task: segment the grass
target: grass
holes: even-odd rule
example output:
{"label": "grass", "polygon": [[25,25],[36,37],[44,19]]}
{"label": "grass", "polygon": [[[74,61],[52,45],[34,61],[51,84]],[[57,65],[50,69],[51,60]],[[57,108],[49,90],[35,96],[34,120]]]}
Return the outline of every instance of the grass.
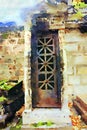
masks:
{"label": "grass", "polygon": [[11,125],[10,130],[21,130],[22,124],[22,118],[20,118],[20,119],[16,126],[12,126]]}
{"label": "grass", "polygon": [[48,121],[46,122],[40,122],[31,124],[31,126],[36,127],[40,127],[46,125],[44,126],[49,126],[49,127],[53,125],[54,123],[52,121]]}
{"label": "grass", "polygon": [[7,39],[9,35],[9,33],[3,33],[2,35],[2,39]]}

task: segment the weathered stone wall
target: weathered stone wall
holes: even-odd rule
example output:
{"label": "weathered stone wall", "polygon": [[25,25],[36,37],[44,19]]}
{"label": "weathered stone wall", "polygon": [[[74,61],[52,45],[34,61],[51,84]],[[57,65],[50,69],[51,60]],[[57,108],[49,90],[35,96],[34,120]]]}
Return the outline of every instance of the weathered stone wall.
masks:
{"label": "weathered stone wall", "polygon": [[66,29],[65,38],[65,40],[64,49],[66,53],[67,67],[66,76],[67,74],[67,79],[68,91],[72,93],[71,94],[76,96],[77,95],[83,95],[87,94],[87,33],[81,33],[80,30],[76,29]]}
{"label": "weathered stone wall", "polygon": [[15,32],[10,32],[4,33],[0,33],[0,80],[5,79],[10,80],[8,79],[17,80],[22,80],[24,76],[24,71],[23,67],[24,63],[24,32],[22,31],[19,31]]}

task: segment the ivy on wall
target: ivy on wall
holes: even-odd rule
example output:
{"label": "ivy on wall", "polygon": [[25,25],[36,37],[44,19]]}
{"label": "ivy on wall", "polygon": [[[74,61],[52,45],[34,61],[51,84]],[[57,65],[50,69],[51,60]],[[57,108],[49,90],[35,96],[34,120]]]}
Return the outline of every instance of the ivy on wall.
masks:
{"label": "ivy on wall", "polygon": [[86,4],[83,2],[73,2],[74,8],[77,9],[87,8],[87,4]]}
{"label": "ivy on wall", "polygon": [[84,3],[86,2],[78,2],[77,1],[73,2],[73,3],[68,9],[68,10],[71,9],[73,10],[71,16],[70,15],[70,20],[77,20],[77,22],[80,20],[82,20],[85,21],[83,20],[87,21],[87,16],[86,18],[87,15],[83,13],[85,12],[83,11],[87,8],[87,4]]}

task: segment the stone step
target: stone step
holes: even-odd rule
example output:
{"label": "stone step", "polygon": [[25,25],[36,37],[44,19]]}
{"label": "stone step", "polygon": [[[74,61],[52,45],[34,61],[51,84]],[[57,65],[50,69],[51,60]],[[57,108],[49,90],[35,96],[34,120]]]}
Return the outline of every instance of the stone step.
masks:
{"label": "stone step", "polygon": [[72,127],[71,126],[67,126],[67,127],[54,128],[23,128],[20,130],[72,130]]}

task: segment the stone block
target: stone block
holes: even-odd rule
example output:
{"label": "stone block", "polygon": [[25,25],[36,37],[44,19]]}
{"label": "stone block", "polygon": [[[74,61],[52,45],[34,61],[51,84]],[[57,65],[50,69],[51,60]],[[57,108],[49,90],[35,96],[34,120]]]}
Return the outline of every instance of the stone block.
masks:
{"label": "stone block", "polygon": [[9,59],[5,59],[5,63],[13,63],[13,62],[11,58],[7,58]]}
{"label": "stone block", "polygon": [[86,44],[83,48],[83,49],[87,54],[87,46]]}
{"label": "stone block", "polygon": [[19,45],[24,44],[25,40],[24,42],[24,37],[23,39],[21,38],[18,39],[18,44],[21,44]]}
{"label": "stone block", "polygon": [[81,85],[76,86],[78,85],[74,85],[74,95],[78,96],[82,95],[86,95],[87,98],[87,85],[83,85],[79,84]]}
{"label": "stone block", "polygon": [[74,51],[72,52],[78,51],[78,44],[68,44],[64,46],[64,49],[69,52],[71,52]]}
{"label": "stone block", "polygon": [[5,79],[9,79],[10,75],[7,64],[0,64],[0,79],[3,79],[1,80]]}
{"label": "stone block", "polygon": [[68,30],[68,32],[66,32],[65,37],[65,41],[67,42],[71,42],[72,44],[72,40],[74,43],[79,42],[83,42],[87,41],[86,37],[87,39],[87,34],[83,34],[77,29],[78,30],[74,29],[76,30]]}
{"label": "stone block", "polygon": [[77,68],[77,74],[80,75],[87,75],[87,66],[81,66]]}
{"label": "stone block", "polygon": [[[82,77],[81,75],[81,84],[86,85],[87,85],[87,75],[83,75]],[[86,69],[86,71],[87,71],[87,70]]]}
{"label": "stone block", "polygon": [[73,57],[71,52],[70,54],[67,54],[67,61],[66,62],[68,66],[69,67],[74,65],[74,55]]}
{"label": "stone block", "polygon": [[49,29],[61,29],[65,27],[64,22],[64,17],[63,16],[61,17],[55,16],[57,17],[50,17],[49,20]]}
{"label": "stone block", "polygon": [[29,121],[31,110],[28,109],[28,110],[25,109],[23,113],[23,119],[22,117],[23,121],[23,124],[29,124]]}
{"label": "stone block", "polygon": [[78,51],[81,52],[85,51],[84,50],[84,47],[82,43],[79,43],[78,47]]}
{"label": "stone block", "polygon": [[79,85],[80,83],[80,76],[68,76],[68,84],[73,85]]}
{"label": "stone block", "polygon": [[4,63],[8,63],[9,64],[13,63],[14,57],[13,55],[9,56],[11,55],[6,54],[4,58]]}
{"label": "stone block", "polygon": [[8,69],[8,64],[7,64],[3,63],[5,64],[0,64],[0,72],[3,71],[9,70]]}
{"label": "stone block", "polygon": [[81,55],[82,56],[78,56],[74,58],[74,64],[77,65],[87,65],[87,56]]}
{"label": "stone block", "polygon": [[19,68],[19,65],[22,66],[24,65],[24,57],[19,57],[21,58],[16,57],[15,61],[16,59],[16,63],[18,66]]}

